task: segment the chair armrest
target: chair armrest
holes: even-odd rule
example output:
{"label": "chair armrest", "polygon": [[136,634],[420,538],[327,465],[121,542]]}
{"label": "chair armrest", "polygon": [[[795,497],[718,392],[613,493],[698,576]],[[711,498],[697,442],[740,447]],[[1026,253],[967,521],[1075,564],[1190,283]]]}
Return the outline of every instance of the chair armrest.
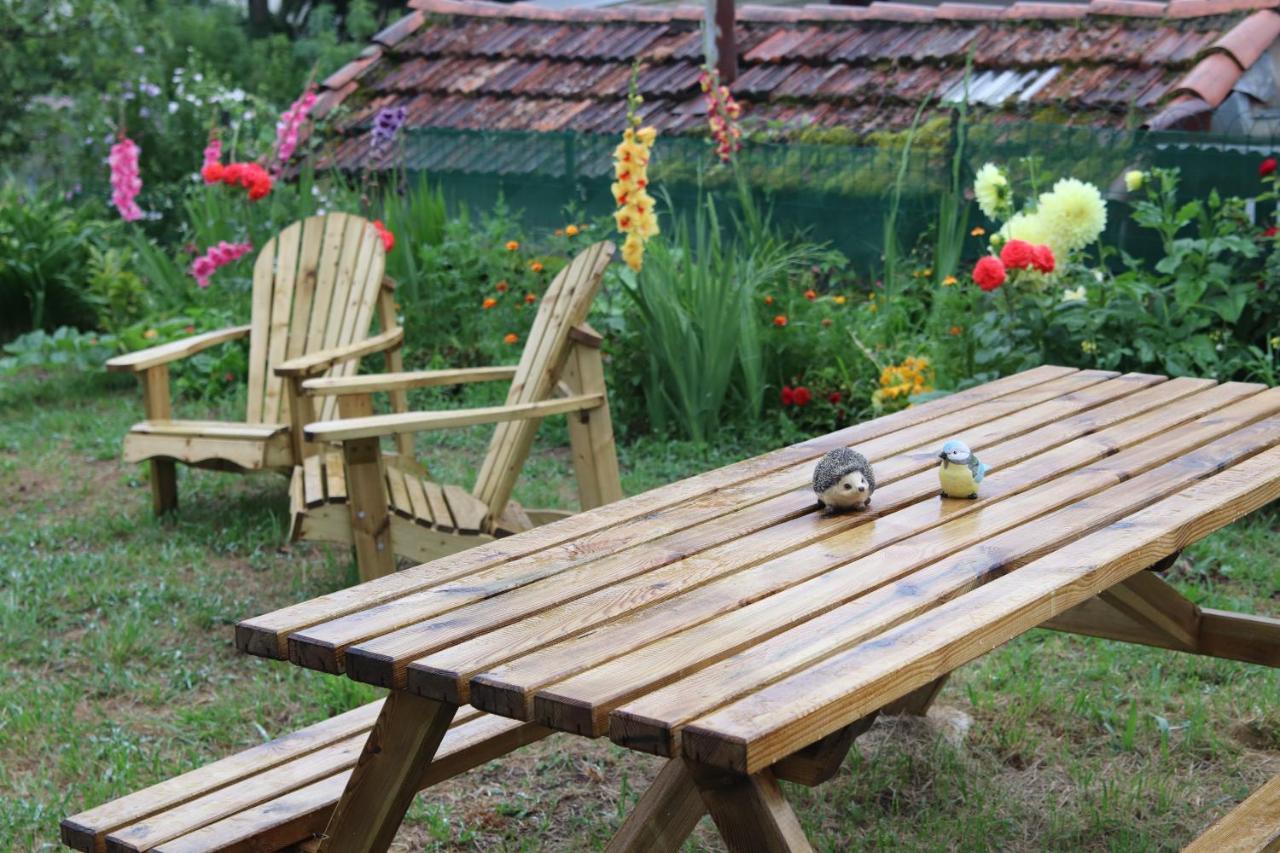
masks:
{"label": "chair armrest", "polygon": [[251,328],[248,324],[200,334],[115,357],[107,361],[105,365],[107,370],[113,372],[139,372],[163,364],[184,358],[221,343],[247,336]]}
{"label": "chair armrest", "polygon": [[325,371],[336,364],[386,350],[400,345],[403,340],[403,328],[398,327],[374,336],[340,347],[319,351],[291,359],[276,366],[275,373],[281,377],[304,376]]}
{"label": "chair armrest", "polygon": [[302,385],[304,394],[322,396],[336,396],[387,391],[407,390],[413,388],[491,381],[508,381],[514,378],[517,366],[488,367],[387,373],[347,377],[324,377],[307,380]]}
{"label": "chair armrest", "polygon": [[537,402],[471,409],[381,415],[313,423],[306,426],[304,432],[307,441],[334,441],[395,435],[525,419],[535,419],[561,413],[593,409],[604,405],[604,395],[598,393]]}

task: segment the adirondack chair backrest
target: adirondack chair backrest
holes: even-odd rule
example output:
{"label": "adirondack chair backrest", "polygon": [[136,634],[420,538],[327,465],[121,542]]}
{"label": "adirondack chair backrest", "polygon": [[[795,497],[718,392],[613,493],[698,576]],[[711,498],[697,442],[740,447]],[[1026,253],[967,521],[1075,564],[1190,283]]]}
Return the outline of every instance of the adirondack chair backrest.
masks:
{"label": "adirondack chair backrest", "polygon": [[[605,241],[591,246],[576,256],[555,278],[543,298],[529,335],[506,401],[510,404],[534,402],[550,398],[569,352],[571,329],[586,320],[593,299],[599,289],[604,271],[613,255],[615,247],[611,242]],[[523,420],[498,424],[481,468],[473,493],[488,506],[492,517],[498,517],[506,507],[539,425],[539,421]]]}
{"label": "adirondack chair backrest", "polygon": [[[291,358],[352,343],[368,336],[384,273],[385,253],[379,234],[367,219],[337,212],[293,223],[266,243],[259,253],[254,268],[249,363],[248,423],[287,423],[290,417],[282,379],[274,374],[274,366]],[[327,397],[319,404],[318,420],[336,418],[336,397]],[[350,375],[359,367],[355,360],[336,366],[329,375]]]}

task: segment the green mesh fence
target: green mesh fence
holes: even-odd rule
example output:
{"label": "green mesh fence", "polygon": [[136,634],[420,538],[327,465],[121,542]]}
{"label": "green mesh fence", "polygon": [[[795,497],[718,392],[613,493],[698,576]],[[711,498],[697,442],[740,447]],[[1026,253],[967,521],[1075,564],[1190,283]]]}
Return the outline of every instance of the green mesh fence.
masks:
{"label": "green mesh fence", "polygon": [[[889,199],[901,169],[903,176],[896,229],[899,245],[909,248],[930,231],[937,218],[940,194],[948,185],[961,128],[942,118],[917,128],[904,169],[902,159],[908,133],[878,133],[858,144],[748,143],[736,156],[736,169],[769,205],[776,225],[831,245],[848,255],[856,269],[871,270],[879,264]],[[1254,196],[1259,190],[1257,164],[1280,147],[1280,140],[1055,126],[1042,123],[973,123],[964,128],[963,173],[966,190],[976,169],[988,160],[1009,168],[1020,192],[1033,172],[1040,190],[1048,189],[1057,178],[1070,175],[1097,184],[1108,198],[1109,218],[1105,241],[1136,255],[1150,254],[1155,245],[1131,223],[1122,175],[1130,168],[1179,167],[1184,197],[1203,197],[1214,190],[1223,195]],[[569,206],[589,216],[608,215],[614,208],[610,192],[614,135],[418,130],[405,135],[405,163],[410,173],[425,173],[441,183],[450,201],[486,211],[501,197],[531,226],[553,228],[564,225]],[[689,137],[659,137],[650,171],[652,187],[679,207],[693,204],[700,189],[728,197],[734,189],[734,173],[718,164],[706,139]],[[991,226],[974,207],[970,212],[970,225]]]}

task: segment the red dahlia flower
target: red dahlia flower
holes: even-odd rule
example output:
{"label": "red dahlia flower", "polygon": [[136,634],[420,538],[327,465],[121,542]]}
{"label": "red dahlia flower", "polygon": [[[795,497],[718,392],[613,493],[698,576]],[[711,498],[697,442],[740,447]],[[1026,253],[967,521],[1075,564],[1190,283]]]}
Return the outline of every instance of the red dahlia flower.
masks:
{"label": "red dahlia flower", "polygon": [[1007,269],[1026,269],[1031,267],[1033,263],[1033,246],[1022,240],[1012,239],[1005,243],[1000,253],[1000,260]]}
{"label": "red dahlia flower", "polygon": [[976,284],[985,292],[991,292],[1003,285],[1007,277],[1004,265],[999,258],[988,255],[980,259],[974,268],[972,276]]}
{"label": "red dahlia flower", "polygon": [[1051,249],[1045,245],[1037,245],[1032,247],[1032,266],[1041,273],[1049,273],[1053,272],[1056,266],[1055,258]]}

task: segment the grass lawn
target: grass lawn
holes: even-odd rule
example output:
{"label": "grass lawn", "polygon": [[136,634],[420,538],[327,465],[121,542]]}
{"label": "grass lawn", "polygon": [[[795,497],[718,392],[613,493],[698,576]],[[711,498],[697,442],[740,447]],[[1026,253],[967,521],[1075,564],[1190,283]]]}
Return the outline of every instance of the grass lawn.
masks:
{"label": "grass lawn", "polygon": [[[285,544],[287,497],[283,477],[242,477],[180,469],[180,511],[164,521],[152,519],[144,469],[119,462],[119,438],[142,411],[136,387],[105,377],[25,377],[0,386],[0,673],[0,850],[54,849],[61,817],[377,697],[378,691],[355,682],[238,654],[232,644],[232,623],[355,582],[356,572],[346,549]],[[826,850],[1176,850],[1280,768],[1280,677],[1270,669],[1035,630],[956,673],[926,720],[882,720],[858,742],[835,781],[814,790],[790,786],[789,794],[815,847]],[[396,848],[579,850],[602,847],[660,762],[601,742],[556,736],[451,781],[415,801]],[[1280,616],[1280,513],[1274,505],[1187,551],[1169,576],[1185,593],[1210,606]],[[709,449],[649,440],[621,450],[628,494],[766,450],[781,439],[773,435]],[[545,426],[516,497],[529,506],[575,505],[562,426]],[[469,485],[489,432],[478,429],[419,442],[439,479]],[[688,847],[721,848],[705,819]],[[189,406],[179,416],[220,414]]]}

